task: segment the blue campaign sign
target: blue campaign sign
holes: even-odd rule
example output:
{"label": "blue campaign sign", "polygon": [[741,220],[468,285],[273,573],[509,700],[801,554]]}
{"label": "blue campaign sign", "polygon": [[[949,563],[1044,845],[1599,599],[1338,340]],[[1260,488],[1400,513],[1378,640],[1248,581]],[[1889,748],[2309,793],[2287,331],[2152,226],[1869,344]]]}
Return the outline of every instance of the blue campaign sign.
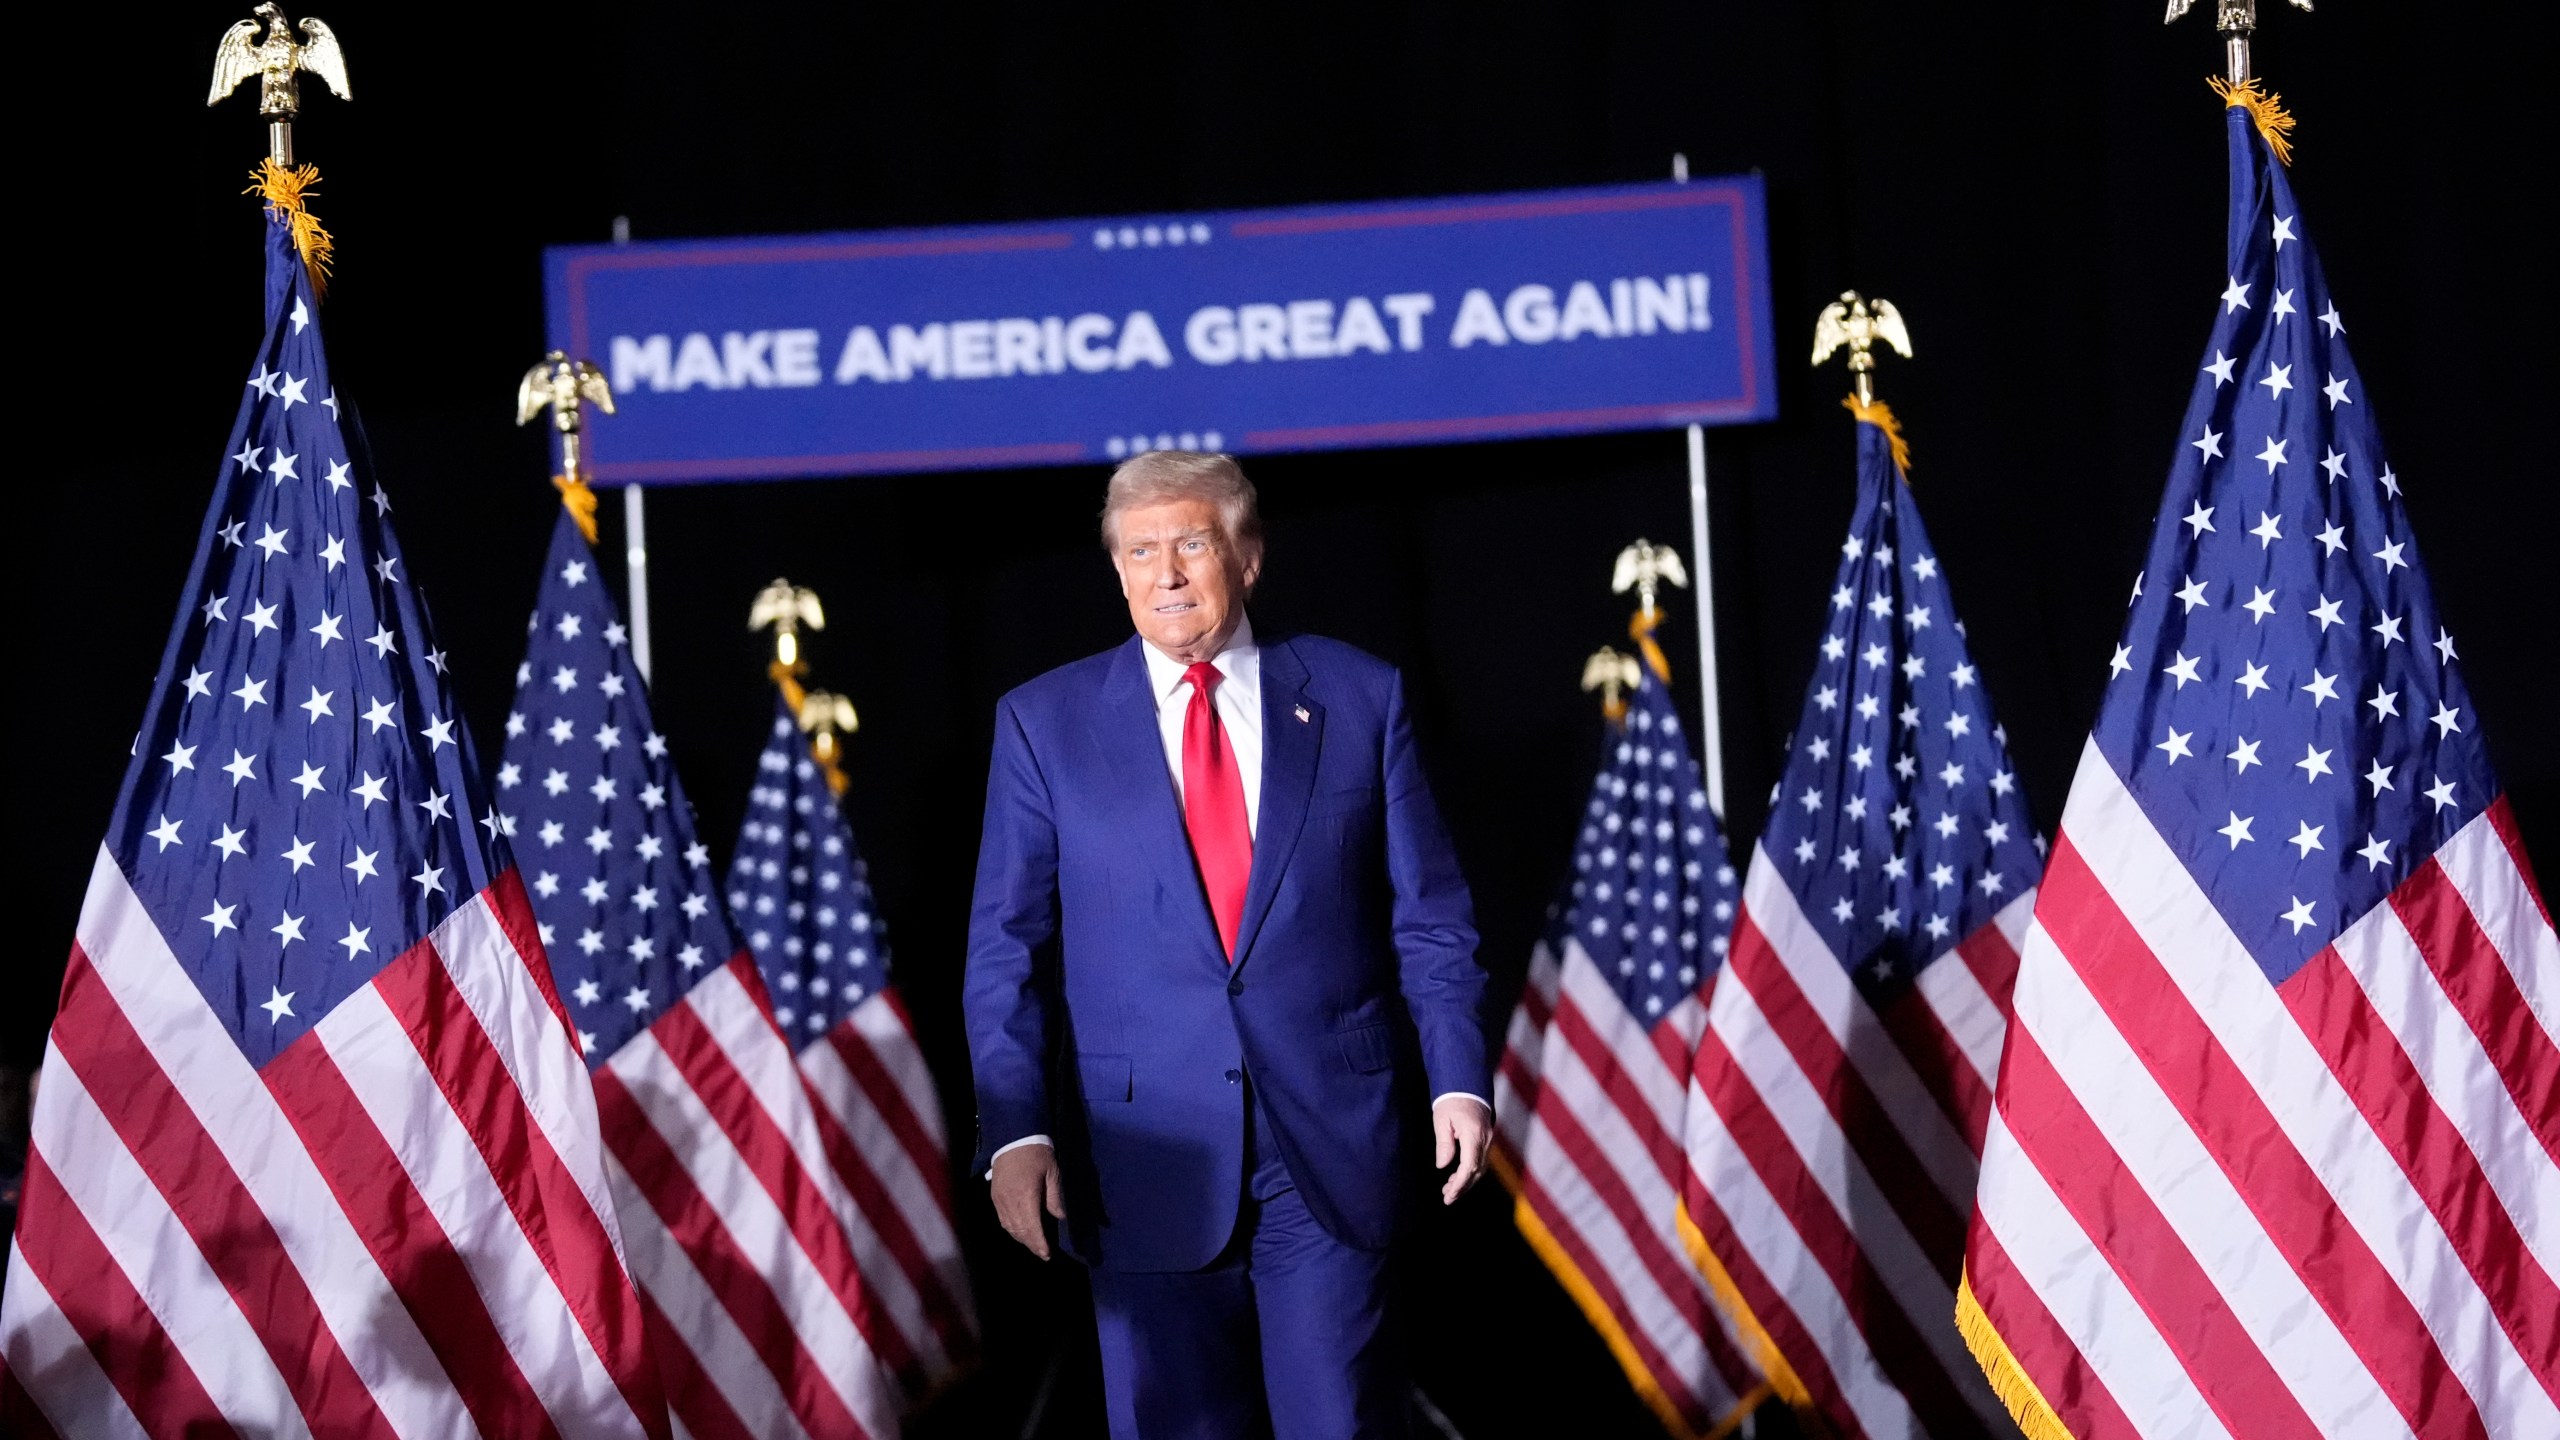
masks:
{"label": "blue campaign sign", "polygon": [[839,235],[551,248],[545,260],[551,343],[606,367],[621,406],[615,420],[590,429],[594,476],[606,483],[667,483],[1108,461],[1148,448],[1205,448],[1247,453],[1766,420],[1775,413],[1762,189],[1756,176],[1438,200]]}

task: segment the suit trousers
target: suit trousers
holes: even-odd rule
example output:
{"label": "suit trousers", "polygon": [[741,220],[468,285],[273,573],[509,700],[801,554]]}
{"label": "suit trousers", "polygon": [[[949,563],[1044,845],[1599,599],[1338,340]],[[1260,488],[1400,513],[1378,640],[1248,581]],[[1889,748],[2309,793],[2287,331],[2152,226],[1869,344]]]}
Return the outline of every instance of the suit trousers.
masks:
{"label": "suit trousers", "polygon": [[1388,1253],[1350,1247],[1327,1233],[1303,1203],[1256,1102],[1248,1113],[1247,1171],[1235,1236],[1216,1262],[1203,1270],[1176,1272],[1095,1271],[1091,1276],[1112,1440],[1404,1440],[1408,1433],[1408,1381]]}

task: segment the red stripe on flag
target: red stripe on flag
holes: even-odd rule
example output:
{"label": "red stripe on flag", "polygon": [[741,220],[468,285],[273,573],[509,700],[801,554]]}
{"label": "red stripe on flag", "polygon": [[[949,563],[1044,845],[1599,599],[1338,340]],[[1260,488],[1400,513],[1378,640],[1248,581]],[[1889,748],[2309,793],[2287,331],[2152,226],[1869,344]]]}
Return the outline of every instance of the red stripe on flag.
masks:
{"label": "red stripe on flag", "polygon": [[2465,1138],[2436,1102],[2408,1054],[2331,946],[2277,988],[2279,994],[2433,1214],[2521,1356],[2556,1357],[2538,1372],[2546,1388],[2560,1387],[2560,1290],[2528,1248]]}
{"label": "red stripe on flag", "polygon": [[[918,1364],[910,1341],[891,1318],[876,1309],[840,1220],[731,1059],[689,1005],[677,1005],[651,1026],[652,1034],[761,1187],[771,1197],[794,1238],[886,1366],[903,1375]],[[909,1249],[900,1251],[895,1240],[888,1241],[903,1269],[913,1270],[923,1263],[911,1237],[900,1228]],[[790,1064],[787,1045],[776,1035],[774,1052]],[[731,964],[753,968],[752,958],[743,954]],[[796,1088],[800,1077],[794,1064],[790,1078]],[[816,1102],[795,1089],[813,1110]],[[872,1215],[875,1231],[882,1217]]]}
{"label": "red stripe on flag", "polygon": [[[81,947],[75,943],[68,964],[54,1034],[55,1047],[195,1243],[206,1264],[239,1306],[315,1434],[394,1438],[394,1432],[345,1354],[274,1226],[116,1003]],[[307,1034],[295,1046],[316,1048],[318,1042]]]}
{"label": "red stripe on flag", "polygon": [[[958,1361],[948,1342],[971,1333],[969,1321],[925,1251],[884,1183],[830,1107],[812,1096],[816,1127],[826,1156],[881,1243],[915,1287],[928,1325],[946,1341],[946,1352]],[[895,1352],[883,1346],[881,1359],[900,1375],[912,1394],[929,1381],[913,1348],[915,1340],[884,1317],[884,1328],[894,1339]]]}
{"label": "red stripe on flag", "polygon": [[[1733,930],[1727,976],[1743,983],[1771,1029],[1784,1043],[1813,1090],[1824,1099],[1828,1112],[1926,1258],[1952,1289],[1960,1273],[1965,1221],[1911,1148],[1893,1118],[1846,1056],[1842,1043],[1808,1001],[1784,961],[1759,929],[1747,903]],[[1867,1014],[1865,1001],[1853,994],[1853,1003]]]}
{"label": "red stripe on flag", "polygon": [[[946,1158],[867,1037],[855,1030],[852,1022],[846,1019],[827,1032],[823,1039],[846,1065],[876,1115],[920,1173],[938,1207],[948,1213],[950,1206]],[[822,1114],[832,1114],[822,1102],[816,1102]]]}
{"label": "red stripe on flag", "polygon": [[55,1177],[45,1157],[31,1146],[25,1161],[17,1251],[149,1435],[229,1435],[232,1430],[192,1367]]}
{"label": "red stripe on flag", "polygon": [[2141,1434],[2072,1340],[2056,1322],[1987,1227],[1977,1226],[1970,1240],[1967,1263],[1971,1293],[2025,1373],[2033,1378],[2043,1398],[2075,1440],[2139,1440]]}
{"label": "red stripe on flag", "polygon": [[[1720,1206],[1693,1172],[1684,1177],[1682,1206],[1691,1224],[1732,1280],[1740,1296],[1789,1369],[1806,1388],[1810,1401],[1843,1435],[1856,1435],[1861,1431],[1821,1347],[1802,1324],[1795,1310],[1770,1282]],[[1701,1040],[1702,1045],[1719,1043],[1711,1031]]]}
{"label": "red stripe on flag", "polygon": [[2407,1295],[2340,1210],[2318,1172],[2305,1160],[2256,1091],[2065,836],[2054,844],[2038,919],[2102,1010],[2408,1424],[2422,1433],[2486,1436],[2482,1419]]}
{"label": "red stripe on flag", "polygon": [[[1711,1024],[1702,1037],[1695,1059],[1695,1076],[1738,1147],[1810,1253],[1829,1277],[1877,1365],[1902,1393],[1923,1426],[1932,1434],[1957,1435],[1977,1429],[1981,1423],[1872,1262],[1820,1184],[1806,1167],[1793,1142]],[[1842,1410],[1834,1419],[1853,1435],[1861,1428],[1839,1400]],[[1741,931],[1749,927],[1748,910],[1738,926],[1734,954],[1744,951]],[[1929,1316],[1919,1323],[1950,1323],[1952,1299],[1947,1314]]]}
{"label": "red stripe on flag", "polygon": [[22,1440],[58,1440],[58,1436],[47,1417],[24,1388],[15,1372],[8,1366],[4,1357],[0,1357],[0,1432]]}
{"label": "red stripe on flag", "polygon": [[324,1049],[305,1036],[272,1059],[261,1076],[308,1152],[335,1200],[405,1306],[477,1426],[487,1435],[557,1437],[556,1425],[502,1337],[472,1274],[402,1164]]}
{"label": "red stripe on flag", "polygon": [[742,1252],[689,1173],[617,1074],[608,1069],[593,1072],[604,1135],[616,1156],[772,1376],[803,1428],[815,1435],[858,1435],[866,1433],[801,1337],[788,1312],[754,1262]]}
{"label": "red stripe on flag", "polygon": [[1995,923],[1984,923],[1958,944],[1957,953],[2004,1016],[2010,1014],[2016,975],[2020,961],[2018,953]]}
{"label": "red stripe on flag", "polygon": [[[1563,1097],[1552,1086],[1537,1104],[1537,1118],[1628,1234],[1634,1254],[1672,1304],[1695,1326],[1708,1354],[1731,1390],[1739,1395],[1758,1382],[1757,1368],[1735,1351],[1704,1294],[1692,1264],[1663,1235],[1673,1216],[1646,1212],[1620,1179],[1619,1161],[1595,1142]],[[1555,1024],[1601,1087],[1609,1103],[1642,1138],[1674,1197],[1680,1192],[1687,1166],[1677,1138],[1660,1132],[1641,1093],[1623,1074],[1571,997],[1560,995]],[[1550,1229],[1565,1228],[1560,1217],[1551,1217]]]}
{"label": "red stripe on flag", "polygon": [[[1644,1324],[1634,1322],[1634,1312],[1605,1262],[1531,1171],[1520,1171],[1523,1194],[1591,1290],[1619,1321],[1619,1328],[1658,1387],[1674,1401],[1694,1429],[1711,1425],[1717,1417],[1706,1412],[1692,1382],[1671,1365]],[[1538,1118],[1630,1239],[1641,1263],[1658,1285],[1676,1284],[1665,1293],[1673,1309],[1688,1312],[1687,1297],[1697,1293],[1699,1285],[1685,1266],[1666,1280],[1661,1262],[1662,1248],[1648,1230],[1641,1210],[1633,1205],[1609,1163],[1565,1106],[1541,1104]],[[1753,1375],[1749,1367],[1738,1365],[1713,1318],[1694,1313],[1708,1354],[1736,1392],[1747,1386],[1732,1384],[1734,1374]]]}
{"label": "red stripe on flag", "polygon": [[[664,1435],[663,1402],[649,1373],[631,1362],[646,1358],[646,1334],[634,1290],[601,1219],[533,1118],[495,1046],[460,992],[430,940],[422,940],[376,975],[373,986],[408,1035],[463,1129],[473,1137],[502,1197],[616,1386],[649,1434]],[[545,964],[527,962],[547,986]]]}
{"label": "red stripe on flag", "polygon": [[2513,975],[2438,860],[2430,858],[2391,894],[2390,901],[2449,1001],[2478,1038],[2491,1063],[2547,1154],[2560,1164],[2560,1054],[2516,984]]}
{"label": "red stripe on flag", "polygon": [[1909,987],[1877,1011],[1879,1021],[1941,1109],[1964,1135],[1969,1149],[1978,1161],[1985,1139],[1992,1096],[1969,1057],[1945,1027],[1934,1008],[1916,987]]}
{"label": "red stripe on flag", "polygon": [[641,1305],[670,1405],[695,1440],[759,1440],[733,1408],[682,1336],[667,1319],[660,1307],[643,1291]]}
{"label": "red stripe on flag", "polygon": [[[2229,1431],[2258,1440],[2318,1440],[2318,1430],[2138,1179],[2128,1170],[2024,1025],[2010,1031],[2004,1059],[2000,1104],[2002,1115],[2018,1145],[2117,1274]],[[2048,864],[2040,916],[2049,919],[2066,889],[2056,885],[2056,865]],[[2052,859],[2060,862],[2067,846],[2057,842]]]}

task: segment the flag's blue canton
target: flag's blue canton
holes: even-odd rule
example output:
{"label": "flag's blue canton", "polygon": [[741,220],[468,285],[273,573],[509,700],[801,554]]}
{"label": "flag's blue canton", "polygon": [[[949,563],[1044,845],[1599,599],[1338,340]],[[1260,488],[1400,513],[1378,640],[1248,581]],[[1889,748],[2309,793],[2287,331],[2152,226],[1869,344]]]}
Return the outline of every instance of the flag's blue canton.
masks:
{"label": "flag's blue canton", "polygon": [[1859,424],[1859,492],[1831,598],[1832,617],[1761,843],[1808,917],[1871,1000],[1881,1000],[2036,884],[2043,872],[2039,846],[2013,767],[1911,492],[1893,468],[1889,439],[1878,426]]}
{"label": "flag's blue canton", "polygon": [[1550,944],[1559,950],[1566,935],[1574,936],[1631,1011],[1650,1023],[1695,990],[1722,962],[1737,901],[1737,879],[1720,829],[1707,802],[1703,779],[1666,690],[1648,671],[1640,679],[1625,720],[1613,728],[1608,756],[1594,783],[1575,851],[1569,902],[1551,920]]}
{"label": "flag's blue canton", "polygon": [[777,1020],[798,1047],[824,1033],[889,982],[890,959],[886,936],[853,834],[787,705],[778,695],[775,716],[728,877],[728,899],[773,998]]}
{"label": "flag's blue canton", "polygon": [[388,521],[389,503],[348,444],[322,345],[317,302],[284,224],[269,220],[265,334],[108,836],[108,846],[179,960],[250,1060],[261,1065],[493,879],[506,863],[504,846],[474,823],[486,813],[479,772],[422,605],[410,584]]}
{"label": "flag's blue canton", "polygon": [[2094,734],[2099,747],[2271,979],[2287,977],[2493,801],[2496,787],[2450,633],[2443,626],[2337,311],[2286,180],[2240,108],[2229,111],[2232,177],[2228,274],[2147,559]]}
{"label": "flag's blue canton", "polygon": [[739,944],[717,899],[710,860],[650,709],[618,610],[600,581],[592,551],[564,511],[557,522],[517,684],[496,790],[500,824],[521,855],[531,902],[558,986],[590,1065],[601,1065],[702,978],[737,954]]}

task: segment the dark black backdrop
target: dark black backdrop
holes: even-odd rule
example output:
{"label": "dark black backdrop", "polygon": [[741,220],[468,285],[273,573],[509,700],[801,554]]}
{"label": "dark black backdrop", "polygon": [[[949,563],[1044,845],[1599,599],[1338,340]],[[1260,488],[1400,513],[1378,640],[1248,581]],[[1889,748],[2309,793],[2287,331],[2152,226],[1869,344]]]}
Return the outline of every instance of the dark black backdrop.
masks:
{"label": "dark black backdrop", "polygon": [[[538,247],[604,238],[617,214],[648,238],[1364,199],[1652,178],[1683,150],[1698,173],[1765,173],[1782,355],[1843,286],[1892,297],[1910,318],[1922,357],[1882,376],[1917,450],[1914,477],[2041,821],[2059,813],[2222,277],[2223,150],[2205,14],[2163,30],[2157,0],[2067,5],[1460,3],[817,5],[574,4],[470,10],[346,3],[323,11],[348,47],[357,103],[314,97],[300,137],[342,248],[327,324],[341,386],[358,404],[479,733],[502,717],[551,510],[541,438],[508,425],[514,380],[541,350]],[[12,501],[6,513],[6,724],[15,931],[0,1044],[21,1065],[37,1055],[93,846],[120,775],[257,326],[257,211],[236,193],[262,142],[248,100],[201,108],[211,46],[237,8],[192,2],[129,21],[20,110]],[[745,604],[777,572],[821,590],[834,624],[810,646],[818,678],[862,705],[849,807],[874,866],[905,984],[967,1135],[954,994],[991,701],[1008,686],[1126,633],[1092,530],[1098,469],[667,489],[650,497],[659,710],[717,850],[735,833],[767,705]],[[2307,17],[2270,1],[2260,63],[2304,122],[2295,179],[2334,278],[2507,784],[2546,849],[2560,808],[2560,767],[2541,740],[2554,701],[2542,441],[2552,364],[2512,246],[2548,242],[2513,203],[2512,150],[2536,76],[2494,5],[2452,22],[2344,2]],[[1682,444],[1664,433],[1256,460],[1273,536],[1263,623],[1338,634],[1409,667],[1440,788],[1476,887],[1491,966],[1513,979],[1563,861],[1598,730],[1577,666],[1624,621],[1604,582],[1615,549],[1639,534],[1687,545]],[[1851,490],[1842,376],[1787,365],[1778,424],[1711,435],[1733,831],[1748,840],[1792,720]],[[1481,1193],[1425,1237],[1417,1268],[1423,1380],[1467,1436],[1649,1433],[1604,1350]],[[917,1432],[1013,1434],[1054,1352],[1078,1355],[1081,1286],[1009,1253],[964,1185],[992,1361]],[[1094,1383],[1073,1358],[1050,1396],[1050,1434],[1083,1433]],[[1694,652],[1684,617],[1664,632],[1676,664]]]}

